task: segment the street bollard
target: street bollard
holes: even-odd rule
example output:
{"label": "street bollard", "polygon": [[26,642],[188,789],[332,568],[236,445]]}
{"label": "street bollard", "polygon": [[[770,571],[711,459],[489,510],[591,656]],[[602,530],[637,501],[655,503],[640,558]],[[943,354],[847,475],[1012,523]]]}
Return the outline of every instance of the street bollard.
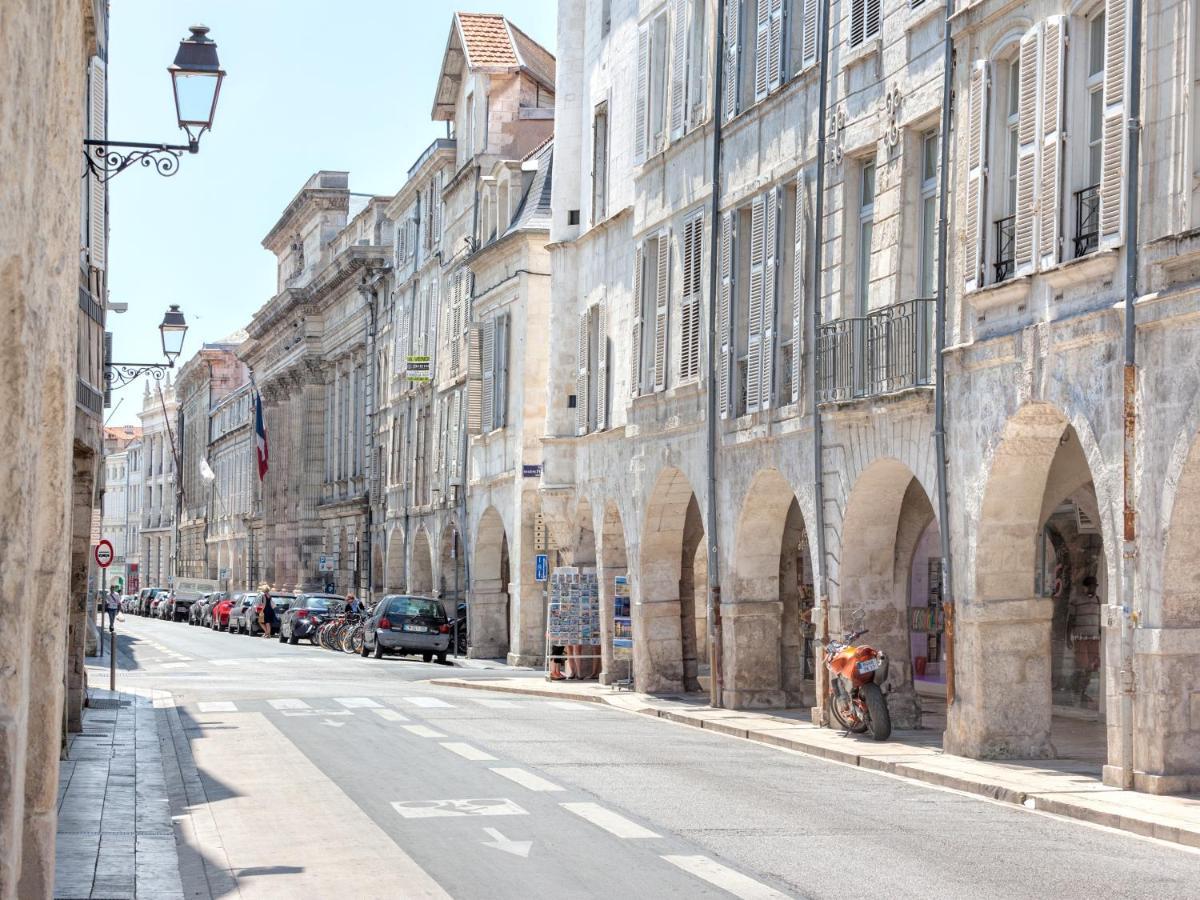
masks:
{"label": "street bollard", "polygon": [[110,639],[109,643],[110,657],[110,691],[115,693],[116,689],[115,683],[116,669],[115,627],[115,616],[114,620],[111,624],[110,629]]}

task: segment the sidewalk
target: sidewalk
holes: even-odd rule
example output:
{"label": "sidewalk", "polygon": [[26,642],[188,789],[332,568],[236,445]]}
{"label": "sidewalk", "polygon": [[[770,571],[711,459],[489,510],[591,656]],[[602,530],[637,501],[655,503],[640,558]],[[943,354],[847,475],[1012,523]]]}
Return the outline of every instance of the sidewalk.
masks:
{"label": "sidewalk", "polygon": [[941,749],[941,728],[895,732],[891,741],[879,742],[812,725],[807,710],[790,710],[773,713],[712,709],[701,699],[666,699],[638,693],[622,692],[594,683],[566,683],[515,677],[477,680],[453,678],[433,679],[432,684],[464,688],[604,703],[623,709],[876,771],[883,772],[1133,833],[1200,849],[1200,796],[1158,796],[1106,787],[1094,774],[1096,767],[1091,760],[984,761],[951,755]]}

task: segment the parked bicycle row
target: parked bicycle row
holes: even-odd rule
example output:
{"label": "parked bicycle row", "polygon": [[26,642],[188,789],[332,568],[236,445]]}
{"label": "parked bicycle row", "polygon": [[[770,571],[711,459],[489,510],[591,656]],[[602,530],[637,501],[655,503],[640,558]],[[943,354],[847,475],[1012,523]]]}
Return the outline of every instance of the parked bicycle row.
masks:
{"label": "parked bicycle row", "polygon": [[465,603],[458,603],[455,618],[448,617],[440,599],[407,595],[387,595],[370,606],[350,595],[343,596],[326,593],[279,593],[264,586],[255,592],[216,592],[193,595],[161,588],[148,588],[122,598],[121,609],[125,612],[235,634],[272,638],[293,646],[303,640],[328,650],[381,658],[386,654],[422,656],[423,661],[445,663],[457,640],[457,652],[465,655],[467,643]]}

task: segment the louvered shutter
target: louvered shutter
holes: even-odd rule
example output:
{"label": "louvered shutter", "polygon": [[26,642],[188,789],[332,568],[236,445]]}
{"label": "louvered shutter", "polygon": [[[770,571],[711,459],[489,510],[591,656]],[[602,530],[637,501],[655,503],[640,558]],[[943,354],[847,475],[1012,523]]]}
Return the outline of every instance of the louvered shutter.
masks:
{"label": "louvered shutter", "polygon": [[761,332],[762,336],[760,388],[758,405],[760,409],[768,409],[772,404],[773,398],[777,309],[779,245],[779,221],[782,205],[782,188],[777,186],[766,193],[764,287]]}
{"label": "louvered shutter", "polygon": [[780,86],[785,77],[784,68],[783,42],[784,34],[784,0],[759,0],[767,3],[769,16],[768,27],[769,32],[767,65],[768,71],[768,90],[773,91]]}
{"label": "louvered shutter", "polygon": [[440,243],[442,212],[441,186],[442,176],[440,171],[434,175],[430,190],[431,200],[430,222],[431,226],[431,246],[436,248]]}
{"label": "louvered shutter", "polygon": [[445,458],[445,397],[440,397],[437,401],[434,419],[434,450],[433,483],[436,488],[440,490],[443,478]]}
{"label": "louvered shutter", "polygon": [[638,245],[635,250],[633,292],[633,319],[631,331],[630,364],[630,391],[633,398],[641,394],[642,341],[644,299],[643,295],[644,267],[644,245]]}
{"label": "louvered shutter", "polygon": [[647,158],[647,141],[649,97],[650,34],[648,25],[641,25],[638,32],[638,50],[635,93],[635,163],[641,163]]}
{"label": "louvered shutter", "polygon": [[1101,246],[1118,246],[1123,238],[1124,219],[1123,188],[1126,142],[1125,126],[1128,55],[1128,0],[1105,0],[1105,65],[1103,91],[1102,165],[1099,193],[1099,222]]}
{"label": "louvered shutter", "polygon": [[506,313],[495,317],[494,322],[494,345],[493,354],[494,364],[493,389],[494,393],[493,406],[493,427],[500,428],[507,426],[508,349],[510,316]]}
{"label": "louvered shutter", "polygon": [[769,65],[770,47],[770,0],[758,0],[756,7],[754,64],[755,70],[754,95],[756,102],[766,97],[769,91],[770,77]]}
{"label": "louvered shutter", "polygon": [[816,63],[818,42],[817,28],[818,24],[818,0],[798,0],[801,4],[802,28],[801,48],[802,66],[806,68]]}
{"label": "louvered shutter", "polygon": [[1036,239],[1038,211],[1035,206],[1037,199],[1038,101],[1041,69],[1040,61],[1041,27],[1040,23],[1025,33],[1020,42],[1018,102],[1018,148],[1014,234],[1014,260],[1015,274],[1019,276],[1033,272],[1035,265]]}
{"label": "louvered shutter", "polygon": [[723,92],[722,107],[722,118],[726,121],[737,115],[739,94],[740,36],[741,0],[727,0],[725,8],[726,15],[725,28],[725,41],[724,82],[721,88]]}
{"label": "louvered shutter", "polygon": [[791,378],[791,403],[799,403],[801,387],[803,332],[803,317],[805,293],[807,284],[805,278],[807,255],[805,243],[806,227],[805,209],[806,197],[806,188],[803,172],[797,176],[795,196],[793,266],[792,339]]}
{"label": "louvered shutter", "polygon": [[679,380],[687,380],[699,377],[700,365],[700,345],[701,331],[700,324],[702,288],[702,254],[703,214],[698,214],[686,221],[681,245],[683,279],[680,324],[680,353]]}
{"label": "louvered shutter", "polygon": [[593,140],[593,170],[592,223],[598,223],[606,218],[608,128],[608,108],[606,104],[594,117]]}
{"label": "louvered shutter", "polygon": [[1063,93],[1067,21],[1065,16],[1051,16],[1045,23],[1042,76],[1041,142],[1039,215],[1040,221],[1039,250],[1041,268],[1049,268],[1059,261],[1063,201],[1061,180],[1064,132],[1063,123]]}
{"label": "louvered shutter", "polygon": [[655,284],[655,301],[653,390],[657,392],[665,389],[667,381],[667,358],[669,330],[669,280],[670,238],[668,230],[659,235],[657,246],[657,258]]}
{"label": "louvered shutter", "polygon": [[880,30],[881,10],[881,0],[865,0],[866,8],[865,20],[866,24],[866,37],[870,38],[878,35]]}
{"label": "louvered shutter", "polygon": [[720,279],[718,305],[719,353],[717,377],[718,402],[721,418],[728,418],[731,413],[732,342],[731,313],[733,278],[732,264],[734,233],[732,212],[725,212],[721,218],[721,236],[719,268]]}
{"label": "louvered shutter", "polygon": [[602,296],[597,307],[597,363],[594,389],[596,397],[596,429],[601,431],[608,428],[608,361],[609,355],[607,325],[607,298]]}
{"label": "louvered shutter", "polygon": [[983,285],[984,246],[983,226],[986,210],[987,154],[987,130],[988,94],[990,83],[990,63],[985,60],[977,60],[974,65],[970,78],[967,111],[968,166],[966,192],[966,216],[963,259],[964,290],[972,291]]}
{"label": "louvered shutter", "polygon": [[578,316],[577,349],[576,412],[576,435],[584,435],[588,433],[589,379],[589,332],[590,310],[586,308]]}
{"label": "louvered shutter", "polygon": [[861,44],[864,39],[864,29],[865,25],[864,21],[866,0],[851,0],[850,31],[850,46],[856,46]]}
{"label": "louvered shutter", "polygon": [[687,24],[689,0],[672,0],[672,39],[670,97],[670,132],[673,140],[683,136],[685,127],[688,50],[688,35]]}
{"label": "louvered shutter", "polygon": [[482,394],[481,407],[481,428],[485,434],[496,428],[495,416],[495,320],[493,317],[480,327]]}
{"label": "louvered shutter", "polygon": [[451,397],[448,425],[451,436],[449,443],[453,457],[450,463],[451,480],[453,484],[463,484],[463,429],[461,425],[460,408],[462,391],[455,391]]}
{"label": "louvered shutter", "polygon": [[488,325],[471,324],[468,329],[467,431],[471,434],[480,434],[484,426],[484,393],[486,389],[486,381],[484,373],[483,346],[484,340],[483,335]]}
{"label": "louvered shutter", "polygon": [[764,299],[766,209],[767,201],[765,193],[754,198],[751,208],[748,308],[747,352],[744,390],[745,394],[746,412],[755,412],[759,410],[762,387],[761,375],[762,367],[762,334]]}
{"label": "louvered shutter", "polygon": [[[106,185],[88,170],[88,251],[90,265],[97,269],[105,270],[107,259]],[[93,57],[89,64],[89,137],[94,140],[106,141],[106,63],[98,57]],[[87,147],[87,152],[103,148]]]}

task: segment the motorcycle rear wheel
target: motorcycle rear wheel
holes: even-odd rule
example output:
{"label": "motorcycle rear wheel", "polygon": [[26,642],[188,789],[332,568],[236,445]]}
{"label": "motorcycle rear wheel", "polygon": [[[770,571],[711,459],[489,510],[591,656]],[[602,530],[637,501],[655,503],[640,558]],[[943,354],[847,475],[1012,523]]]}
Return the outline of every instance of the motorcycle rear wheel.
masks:
{"label": "motorcycle rear wheel", "polygon": [[[848,715],[844,715],[839,706],[837,693],[834,693],[829,696],[827,706],[832,719],[836,722],[845,730],[852,733],[864,733],[867,729],[867,724],[862,721],[854,722]],[[853,702],[848,700],[847,703]]]}
{"label": "motorcycle rear wheel", "polygon": [[877,741],[883,741],[889,739],[892,729],[890,716],[885,699],[879,686],[873,683],[868,683],[863,685],[860,691],[866,704],[868,714],[867,725],[873,738]]}

